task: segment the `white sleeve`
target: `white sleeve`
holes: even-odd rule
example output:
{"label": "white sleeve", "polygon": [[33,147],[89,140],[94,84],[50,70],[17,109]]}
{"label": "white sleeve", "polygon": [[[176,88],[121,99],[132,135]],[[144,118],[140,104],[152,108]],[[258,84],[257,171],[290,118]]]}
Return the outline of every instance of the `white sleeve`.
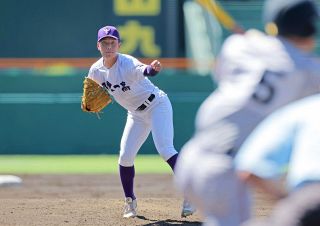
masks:
{"label": "white sleeve", "polygon": [[90,79],[94,79],[94,69],[92,65],[88,73],[87,77],[92,78]]}
{"label": "white sleeve", "polygon": [[231,75],[236,73],[234,71],[239,69],[240,65],[242,68],[247,66],[247,63],[242,60],[243,58],[248,57],[247,48],[248,48],[246,40],[244,35],[236,34],[229,36],[224,42],[218,55],[214,69],[212,75],[214,80],[218,82],[227,78]]}
{"label": "white sleeve", "polygon": [[145,79],[144,72],[144,71],[147,66],[147,65],[139,61],[138,59],[134,58],[133,59],[133,64],[132,71],[133,69],[132,73],[134,76],[136,80],[140,80]]}
{"label": "white sleeve", "polygon": [[92,66],[89,71],[87,77],[88,77],[95,81],[99,84],[102,84],[104,82],[103,78],[99,75],[100,74],[96,72],[98,71],[94,69],[96,68]]}

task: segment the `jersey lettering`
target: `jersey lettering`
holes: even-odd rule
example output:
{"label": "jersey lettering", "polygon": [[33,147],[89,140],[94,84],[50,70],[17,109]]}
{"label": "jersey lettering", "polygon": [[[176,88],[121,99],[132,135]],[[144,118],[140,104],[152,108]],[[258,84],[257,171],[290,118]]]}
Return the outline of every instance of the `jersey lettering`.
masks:
{"label": "jersey lettering", "polygon": [[109,91],[114,92],[117,88],[121,88],[122,91],[125,92],[129,90],[131,90],[130,87],[131,86],[126,86],[126,83],[122,81],[119,86],[119,84],[112,85],[110,82],[106,81],[106,84],[105,82],[101,84],[103,85],[102,86],[106,88]]}
{"label": "jersey lettering", "polygon": [[265,71],[257,87],[256,86],[256,91],[253,93],[252,98],[256,101],[263,104],[267,104],[273,99],[275,92],[276,92],[273,84],[270,80],[270,79],[272,76],[276,76],[276,78],[281,78],[284,74],[277,72],[273,72],[266,70],[268,71]]}
{"label": "jersey lettering", "polygon": [[122,91],[124,92],[128,90],[130,90],[130,86],[126,86],[125,82],[121,82],[120,84],[122,87]]}

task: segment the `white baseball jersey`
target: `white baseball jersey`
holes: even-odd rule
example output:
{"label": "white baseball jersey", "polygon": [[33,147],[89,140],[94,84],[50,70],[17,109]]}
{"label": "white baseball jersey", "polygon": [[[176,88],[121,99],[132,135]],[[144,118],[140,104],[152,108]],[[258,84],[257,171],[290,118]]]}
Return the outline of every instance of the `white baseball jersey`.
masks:
{"label": "white baseball jersey", "polygon": [[[148,78],[143,75],[143,73],[147,65],[144,64],[135,58],[129,55],[118,53],[118,58],[115,64],[110,68],[105,67],[103,63],[103,58],[101,58],[95,63],[91,67],[88,76],[103,86],[107,88],[109,94],[113,96],[117,103],[129,111],[135,112],[138,107],[153,93],[156,97],[167,95],[153,84]],[[149,104],[155,104],[156,101],[154,101]],[[159,98],[155,98],[156,100]]]}
{"label": "white baseball jersey", "polygon": [[[219,85],[216,91],[210,96],[205,101],[199,109],[196,119],[196,128],[201,131],[210,128],[211,133],[218,133],[223,128],[229,131],[230,137],[228,148],[238,149],[245,138],[262,119],[271,112],[280,107],[290,102],[309,95],[316,93],[320,91],[320,64],[310,55],[301,51],[285,40],[277,37],[268,36],[258,31],[252,30],[243,35],[233,35],[227,39],[223,46],[214,71],[214,78]],[[218,140],[223,142],[228,138]],[[214,137],[207,138],[213,141]]]}

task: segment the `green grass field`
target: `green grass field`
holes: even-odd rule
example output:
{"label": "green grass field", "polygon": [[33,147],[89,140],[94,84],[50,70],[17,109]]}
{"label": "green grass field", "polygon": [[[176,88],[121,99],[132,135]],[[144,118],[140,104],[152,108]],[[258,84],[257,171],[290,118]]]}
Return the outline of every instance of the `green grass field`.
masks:
{"label": "green grass field", "polygon": [[[118,173],[118,155],[0,155],[0,174],[91,174],[114,173]],[[171,169],[165,161],[158,155],[137,155],[135,162],[135,169],[137,173],[172,173]]]}

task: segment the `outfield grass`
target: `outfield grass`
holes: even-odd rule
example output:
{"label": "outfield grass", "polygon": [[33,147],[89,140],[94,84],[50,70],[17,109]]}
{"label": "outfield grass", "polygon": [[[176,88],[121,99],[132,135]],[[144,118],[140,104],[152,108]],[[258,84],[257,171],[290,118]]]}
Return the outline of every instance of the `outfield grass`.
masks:
{"label": "outfield grass", "polygon": [[[89,174],[112,173],[118,173],[118,155],[0,155],[0,174]],[[158,155],[137,155],[135,162],[135,169],[137,173],[171,173],[171,169],[165,161]]]}

